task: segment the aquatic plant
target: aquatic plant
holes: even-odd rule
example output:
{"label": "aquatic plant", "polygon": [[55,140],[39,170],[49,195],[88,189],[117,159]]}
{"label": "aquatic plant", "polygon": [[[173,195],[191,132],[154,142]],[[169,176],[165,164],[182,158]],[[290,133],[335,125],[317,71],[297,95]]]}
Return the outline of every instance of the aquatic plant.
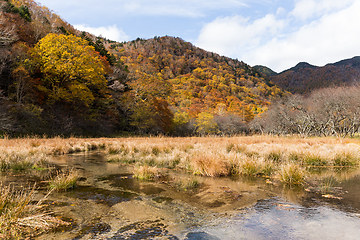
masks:
{"label": "aquatic plant", "polygon": [[231,150],[235,147],[235,144],[233,143],[231,143],[226,146],[226,150],[228,153],[232,151]]}
{"label": "aquatic plant", "polygon": [[74,188],[79,177],[79,173],[78,171],[74,169],[72,169],[68,170],[58,171],[56,176],[49,181],[49,188],[58,191],[66,191],[72,188]]}
{"label": "aquatic plant", "polygon": [[[112,139],[104,138],[92,139],[70,138],[65,139],[60,137],[50,138],[31,137],[22,139],[0,139],[0,171],[6,171],[19,170],[31,168],[44,169],[51,156],[54,155],[88,151],[93,150],[103,150],[109,161],[130,164],[144,165],[188,170],[195,174],[214,177],[234,175],[264,175],[269,176],[276,172],[280,172],[282,165],[286,165],[290,162],[298,165],[316,167],[330,167],[337,166],[341,167],[358,166],[360,161],[359,139],[313,138],[303,138],[293,137],[289,138],[266,136],[247,136],[243,137],[202,137],[174,138],[162,137],[122,138]],[[44,159],[39,162],[31,162],[37,159]],[[22,162],[15,159],[26,159]]]}
{"label": "aquatic plant", "polygon": [[175,180],[172,185],[179,191],[192,191],[196,189],[200,186],[200,184],[198,180],[194,178],[182,178]]}
{"label": "aquatic plant", "polygon": [[153,180],[157,177],[159,176],[159,169],[156,167],[144,166],[140,166],[136,168],[135,168],[133,177],[138,179],[143,180],[149,181]]}
{"label": "aquatic plant", "polygon": [[283,182],[292,185],[299,185],[304,183],[305,177],[305,170],[300,166],[296,164],[292,163],[288,163],[288,164],[281,165],[281,166],[278,172],[280,179]]}
{"label": "aquatic plant", "polygon": [[266,159],[273,162],[280,163],[282,159],[282,155],[280,151],[276,150],[274,151],[269,152],[271,153],[266,154]]}
{"label": "aquatic plant", "polygon": [[320,190],[322,194],[325,194],[332,193],[332,189],[334,186],[335,183],[336,185],[337,180],[334,175],[329,175],[331,176],[324,177],[321,182],[320,185]]}

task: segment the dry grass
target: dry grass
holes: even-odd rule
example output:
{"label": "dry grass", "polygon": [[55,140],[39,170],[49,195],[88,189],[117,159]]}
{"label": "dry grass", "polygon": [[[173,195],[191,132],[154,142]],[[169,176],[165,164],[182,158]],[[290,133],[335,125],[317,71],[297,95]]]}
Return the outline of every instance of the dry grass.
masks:
{"label": "dry grass", "polygon": [[[196,137],[188,138],[168,138],[164,137],[152,138],[135,138],[113,139],[113,143],[106,143],[107,149],[111,149],[110,161],[142,164],[140,165],[185,169],[195,174],[214,177],[234,175],[271,176],[292,184],[297,184],[305,180],[304,173],[310,174],[305,170],[311,167],[327,167],[358,166],[360,161],[359,140],[353,139],[319,138],[304,139],[300,138],[285,138],[265,136],[254,136],[252,137],[240,137],[224,138],[210,137],[200,138]],[[292,176],[299,170],[299,176]]]}
{"label": "dry grass", "polygon": [[144,166],[140,166],[136,168],[135,167],[135,171],[133,177],[138,179],[143,180],[149,181],[153,180],[157,177],[158,177],[160,173],[158,168],[154,167]]}
{"label": "dry grass", "polygon": [[66,170],[59,171],[55,177],[49,181],[49,187],[51,190],[62,191],[66,191],[75,187],[77,181],[79,177],[79,173],[77,170],[73,169],[67,170],[69,169],[64,169]]}
{"label": "dry grass", "polygon": [[42,203],[50,193],[37,203],[33,202],[35,191],[35,186],[31,189],[24,189],[16,191],[13,187],[0,185],[0,239],[22,239],[36,235],[61,225],[67,224],[45,212],[42,208]]}
{"label": "dry grass", "polygon": [[[93,150],[103,150],[108,156],[108,162],[121,162],[133,164],[139,164],[145,166],[188,170],[194,174],[215,177],[233,175],[248,175],[280,177],[283,170],[282,166],[296,165],[304,169],[311,167],[339,167],[358,166],[360,161],[359,140],[355,139],[331,138],[310,138],[306,139],[294,137],[249,136],[247,137],[233,137],[229,138],[209,137],[168,138],[164,137],[136,138],[123,138],[111,139],[107,138],[89,139],[68,138],[70,139],[56,138],[47,139],[36,138],[5,140],[0,140],[0,151],[3,155],[42,156],[37,159],[46,159],[47,156]],[[5,157],[0,159],[10,159],[5,162],[15,162],[15,158]],[[11,169],[10,164],[3,164],[2,169]],[[30,161],[25,161],[25,165]]]}
{"label": "dry grass", "polygon": [[281,166],[278,172],[280,180],[285,183],[292,185],[299,185],[304,183],[305,179],[305,169],[300,166],[293,163],[288,163],[290,164],[281,165]]}

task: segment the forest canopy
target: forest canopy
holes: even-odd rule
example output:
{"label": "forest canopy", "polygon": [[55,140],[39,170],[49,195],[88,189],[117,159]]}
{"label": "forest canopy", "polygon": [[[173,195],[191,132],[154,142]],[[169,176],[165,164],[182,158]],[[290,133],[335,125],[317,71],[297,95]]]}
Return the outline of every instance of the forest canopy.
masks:
{"label": "forest canopy", "polygon": [[79,37],[72,35],[66,35],[50,33],[40,40],[34,47],[32,56],[36,65],[38,65],[41,72],[43,85],[37,88],[46,93],[50,102],[61,100],[68,102],[73,102],[80,101],[87,106],[93,102],[95,98],[91,90],[92,89],[102,90],[106,88],[105,68],[100,58],[99,54],[95,52],[94,47],[88,45],[86,41]]}

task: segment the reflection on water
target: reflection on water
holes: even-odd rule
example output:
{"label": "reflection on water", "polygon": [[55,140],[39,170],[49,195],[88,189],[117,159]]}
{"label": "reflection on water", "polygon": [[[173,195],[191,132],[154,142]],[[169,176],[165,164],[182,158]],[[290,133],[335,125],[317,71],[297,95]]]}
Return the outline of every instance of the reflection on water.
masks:
{"label": "reflection on water", "polygon": [[245,214],[239,214],[226,222],[225,224],[221,222],[216,226],[208,227],[204,229],[210,232],[227,239],[360,239],[360,231],[359,233],[360,221],[359,216],[340,211],[326,205],[309,208],[283,201],[277,198],[273,198],[260,201]]}
{"label": "reflection on water", "polygon": [[[63,193],[55,193],[50,196],[49,209],[64,219],[70,219],[74,224],[68,228],[55,231],[41,236],[36,239],[360,239],[360,175],[358,171],[340,171],[336,174],[320,169],[313,181],[320,181],[320,187],[310,187],[305,191],[303,187],[290,187],[282,185],[267,184],[263,178],[210,178],[196,177],[197,187],[187,188],[186,181],[193,182],[195,178],[185,173],[168,171],[167,178],[154,182],[144,182],[132,178],[132,167],[106,162],[101,153],[85,154],[58,157],[55,162],[58,166],[78,168],[81,173],[82,178],[75,190]],[[0,181],[24,183],[38,178],[23,176],[0,176]],[[330,179],[322,182],[318,179]]]}

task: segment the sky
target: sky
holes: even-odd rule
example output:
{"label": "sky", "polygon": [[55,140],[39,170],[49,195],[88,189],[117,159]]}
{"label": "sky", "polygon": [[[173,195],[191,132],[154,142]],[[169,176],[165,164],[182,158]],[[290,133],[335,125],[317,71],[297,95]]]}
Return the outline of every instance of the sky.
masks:
{"label": "sky", "polygon": [[360,0],[354,0],[100,0],[60,0],[38,0],[37,2],[52,10],[77,29],[105,37],[119,42],[133,40],[137,38],[149,39],[155,36],[172,36],[181,38],[203,49],[242,61],[252,66],[257,65],[264,65],[279,73],[294,66],[300,62],[306,62],[319,66],[360,55]]}

